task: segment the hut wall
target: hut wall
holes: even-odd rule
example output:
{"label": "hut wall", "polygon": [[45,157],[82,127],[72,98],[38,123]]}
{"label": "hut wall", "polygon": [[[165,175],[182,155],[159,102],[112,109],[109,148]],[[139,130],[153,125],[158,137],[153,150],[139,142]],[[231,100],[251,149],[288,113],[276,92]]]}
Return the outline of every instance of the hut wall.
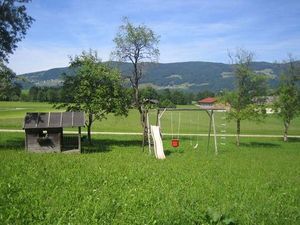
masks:
{"label": "hut wall", "polygon": [[62,128],[54,128],[50,129],[27,129],[25,130],[26,134],[26,147],[28,151],[39,152],[61,152],[62,134]]}

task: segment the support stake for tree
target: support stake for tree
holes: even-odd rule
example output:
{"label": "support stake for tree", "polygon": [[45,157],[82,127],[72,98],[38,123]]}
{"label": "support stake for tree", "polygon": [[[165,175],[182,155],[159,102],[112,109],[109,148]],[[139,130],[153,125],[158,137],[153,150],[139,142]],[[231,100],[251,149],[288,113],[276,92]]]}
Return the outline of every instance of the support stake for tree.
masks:
{"label": "support stake for tree", "polygon": [[217,141],[216,131],[215,124],[214,113],[212,109],[211,114],[211,116],[213,128],[214,134],[214,138],[215,152],[216,156],[218,154]]}
{"label": "support stake for tree", "polygon": [[78,148],[80,152],[81,154],[82,152],[81,139],[81,127],[78,127]]}
{"label": "support stake for tree", "polygon": [[209,126],[208,138],[207,149],[207,153],[208,153],[210,141],[211,128],[212,122],[212,115],[207,111],[206,111],[210,119]]}
{"label": "support stake for tree", "polygon": [[147,124],[147,132],[148,140],[149,154],[151,154],[151,139],[150,134],[151,130],[150,132],[150,126],[149,115],[148,110],[146,114]]}

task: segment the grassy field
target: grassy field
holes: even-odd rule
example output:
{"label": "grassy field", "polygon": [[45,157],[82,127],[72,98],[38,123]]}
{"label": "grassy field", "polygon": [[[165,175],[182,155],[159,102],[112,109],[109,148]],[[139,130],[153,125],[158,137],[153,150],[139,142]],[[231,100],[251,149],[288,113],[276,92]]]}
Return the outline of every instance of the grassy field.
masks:
{"label": "grassy field", "polygon": [[[44,103],[16,102],[0,102],[0,128],[15,129],[21,129],[23,125],[23,119],[26,112],[42,112],[55,111],[50,104]],[[139,121],[139,116],[137,110],[130,110],[128,117],[116,117],[109,114],[107,120],[100,121],[96,121],[93,127],[93,131],[128,132],[141,132]],[[282,134],[283,126],[281,121],[274,115],[268,116],[264,122],[258,123],[251,121],[242,121],[241,129],[242,134]],[[207,133],[208,129],[208,115],[204,112],[180,112],[181,122],[180,129],[180,133]],[[220,125],[226,123],[226,133],[235,133],[235,123],[221,119],[226,115],[223,113],[216,113],[216,117],[217,133],[224,129]],[[171,112],[166,112],[162,120],[162,130],[167,133],[171,133]],[[300,117],[297,117],[292,123],[289,130],[289,134],[294,135],[300,135]],[[173,127],[174,133],[177,133],[179,113],[174,111],[172,115],[173,119]],[[150,116],[153,124],[155,121],[156,113],[154,110]]]}
{"label": "grassy field", "polygon": [[172,150],[168,138],[164,141],[167,157],[164,161],[157,160],[145,150],[141,152],[140,137],[132,136],[96,136],[92,147],[84,146],[85,154],[37,154],[24,152],[24,134],[10,134],[0,133],[0,156],[1,160],[0,181],[0,224],[189,224],[300,224],[300,139],[292,139],[288,144],[276,139],[256,139],[244,138],[239,149],[234,146],[234,139],[228,139],[226,145],[221,148],[218,156],[213,155],[213,149],[206,153],[206,138],[200,138],[198,150],[193,149],[189,139],[181,139],[181,148]]}

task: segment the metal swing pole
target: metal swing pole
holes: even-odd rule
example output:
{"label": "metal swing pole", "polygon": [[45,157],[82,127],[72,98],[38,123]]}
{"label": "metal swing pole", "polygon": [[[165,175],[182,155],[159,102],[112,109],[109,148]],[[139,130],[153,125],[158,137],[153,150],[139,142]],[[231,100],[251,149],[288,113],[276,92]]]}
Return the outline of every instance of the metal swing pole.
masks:
{"label": "metal swing pole", "polygon": [[218,154],[217,141],[216,129],[215,124],[214,114],[213,109],[211,114],[212,118],[212,122],[214,134],[214,138],[215,152],[216,156]]}
{"label": "metal swing pole", "polygon": [[212,111],[211,109],[211,114],[207,111],[206,111],[210,119],[209,124],[208,140],[207,147],[207,153],[208,153],[210,141],[211,128],[212,122]]}
{"label": "metal swing pole", "polygon": [[171,110],[171,128],[172,138],[173,140],[173,112]]}
{"label": "metal swing pole", "polygon": [[179,111],[179,119],[177,120],[179,120],[178,124],[179,122],[178,127],[178,131],[177,138],[179,141],[179,135],[181,122],[181,114]]}
{"label": "metal swing pole", "polygon": [[162,110],[162,111],[161,113],[159,108],[157,111],[156,126],[159,126],[161,129],[161,120],[160,120],[165,112],[166,112],[166,108]]}
{"label": "metal swing pole", "polygon": [[160,117],[159,119],[160,112],[160,109],[157,109],[156,120],[156,126],[160,126],[160,120],[159,122]]}
{"label": "metal swing pole", "polygon": [[[146,126],[146,121],[144,121],[143,126],[143,136],[142,147],[142,151],[144,151],[145,143],[145,135],[144,134]],[[142,118],[145,118],[145,111],[143,108],[142,114]]]}
{"label": "metal swing pole", "polygon": [[206,111],[210,118],[209,127],[208,140],[207,149],[207,153],[208,153],[210,141],[211,130],[211,126],[212,128],[213,126],[214,138],[215,154],[217,155],[218,154],[217,141],[216,129],[215,124],[214,113],[212,109],[211,112]]}

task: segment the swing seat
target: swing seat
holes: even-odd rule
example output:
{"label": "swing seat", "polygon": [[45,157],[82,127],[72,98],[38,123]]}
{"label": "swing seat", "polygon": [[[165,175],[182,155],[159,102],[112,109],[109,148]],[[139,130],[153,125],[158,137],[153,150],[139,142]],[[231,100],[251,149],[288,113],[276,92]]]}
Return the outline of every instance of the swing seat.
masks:
{"label": "swing seat", "polygon": [[172,147],[179,147],[179,139],[172,139],[171,143]]}

